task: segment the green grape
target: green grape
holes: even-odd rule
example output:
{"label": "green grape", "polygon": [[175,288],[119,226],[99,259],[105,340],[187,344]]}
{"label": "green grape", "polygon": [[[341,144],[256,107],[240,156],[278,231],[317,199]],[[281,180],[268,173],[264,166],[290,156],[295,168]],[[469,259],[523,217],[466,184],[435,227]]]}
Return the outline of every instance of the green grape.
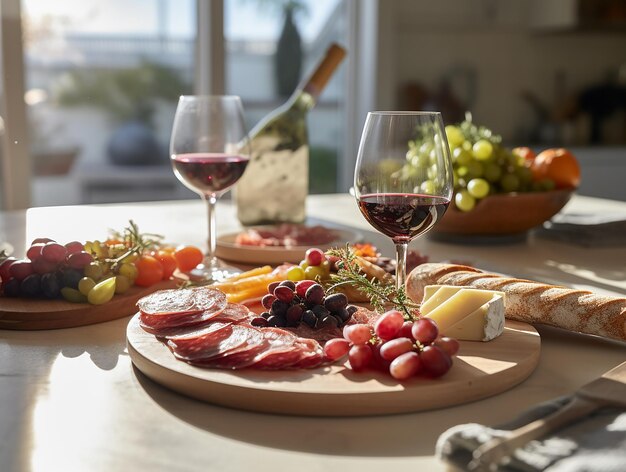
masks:
{"label": "green grape", "polygon": [[99,280],[104,274],[104,268],[102,264],[98,261],[94,261],[87,265],[84,269],[84,275],[94,280]]}
{"label": "green grape", "polygon": [[455,189],[459,188],[460,186],[460,180],[456,172],[454,173],[453,174],[453,185]]}
{"label": "green grape", "polygon": [[445,130],[446,136],[450,147],[457,147],[462,145],[465,140],[464,136],[460,129],[456,126],[452,125],[446,125]]}
{"label": "green grape", "polygon": [[87,296],[88,302],[91,304],[98,305],[106,303],[112,299],[115,293],[116,283],[116,277],[111,277],[104,280],[95,285],[89,292]]}
{"label": "green grape", "polygon": [[122,275],[128,278],[132,281],[135,282],[133,281],[137,278],[138,272],[138,271],[135,265],[129,262],[125,262],[121,264],[120,265],[118,271],[119,275]]}
{"label": "green grape", "polygon": [[469,174],[469,168],[466,166],[462,166],[457,168],[457,175],[462,178],[468,176]]}
{"label": "green grape", "polygon": [[476,201],[474,197],[466,190],[459,191],[455,195],[455,204],[458,209],[465,212],[470,211],[475,207]]}
{"label": "green grape", "polygon": [[476,178],[469,181],[467,185],[467,189],[470,195],[478,199],[484,198],[488,195],[490,188],[489,183],[485,180],[481,178]]}
{"label": "green grape", "polygon": [[480,139],[475,143],[472,148],[474,157],[479,160],[487,160],[492,157],[493,151],[493,145],[488,141],[484,139]]}
{"label": "green grape", "polygon": [[299,263],[299,267],[306,271],[306,270],[309,266],[309,264],[305,261],[307,260],[303,260]]}
{"label": "green grape", "polygon": [[427,180],[423,182],[422,182],[417,193],[421,193],[429,195],[434,195],[436,191],[436,183],[431,180]]}
{"label": "green grape", "polygon": [[298,266],[292,266],[287,272],[287,279],[295,282],[298,281],[303,280],[305,277],[305,270]]}
{"label": "green grape", "polygon": [[96,284],[96,283],[92,278],[88,277],[82,277],[78,284],[78,291],[82,294],[86,296],[90,291]]}
{"label": "green grape", "polygon": [[467,166],[468,170],[468,174],[466,174],[472,178],[475,178],[482,177],[484,171],[483,166],[480,162],[475,161],[471,161]]}
{"label": "green grape", "polygon": [[518,176],[513,173],[507,173],[501,178],[500,183],[501,187],[504,192],[514,192],[518,190],[520,186],[520,182]]}
{"label": "green grape", "polygon": [[435,165],[433,165],[428,168],[427,173],[428,179],[433,180],[434,180],[437,178],[438,174],[437,166]]}
{"label": "green grape", "polygon": [[75,303],[87,303],[87,297],[83,294],[77,290],[69,287],[63,287],[60,291],[64,299],[70,302]]}
{"label": "green grape", "polygon": [[313,280],[317,280],[318,276],[320,278],[324,278],[326,274],[324,268],[320,266],[308,266],[305,270],[305,275],[306,279]]}
{"label": "green grape", "polygon": [[130,288],[132,284],[131,280],[127,277],[123,275],[118,275],[114,277],[115,281],[115,287],[114,291],[116,294],[120,294],[124,293]]}
{"label": "green grape", "polygon": [[472,150],[473,145],[472,145],[471,141],[464,141],[461,147],[465,150],[469,152],[469,151],[473,151]]}
{"label": "green grape", "polygon": [[528,183],[532,182],[533,178],[533,176],[532,172],[530,168],[523,166],[525,167],[520,167],[516,169],[516,174],[522,183]]}
{"label": "green grape", "polygon": [[420,153],[412,157],[410,163],[415,167],[422,168],[426,168],[429,164],[429,158],[428,154],[424,154]]}
{"label": "green grape", "polygon": [[502,169],[498,164],[490,162],[484,165],[484,171],[483,175],[486,180],[492,183],[498,182],[502,175]]}
{"label": "green grape", "polygon": [[428,156],[433,148],[432,142],[428,141],[424,141],[419,148],[419,153],[422,155]]}
{"label": "green grape", "polygon": [[438,161],[438,157],[439,153],[437,149],[432,149],[430,153],[429,154],[429,163],[432,167],[433,166],[437,165]]}
{"label": "green grape", "polygon": [[457,165],[461,166],[465,166],[472,161],[472,154],[468,151],[462,148],[457,148],[452,152],[453,162]]}

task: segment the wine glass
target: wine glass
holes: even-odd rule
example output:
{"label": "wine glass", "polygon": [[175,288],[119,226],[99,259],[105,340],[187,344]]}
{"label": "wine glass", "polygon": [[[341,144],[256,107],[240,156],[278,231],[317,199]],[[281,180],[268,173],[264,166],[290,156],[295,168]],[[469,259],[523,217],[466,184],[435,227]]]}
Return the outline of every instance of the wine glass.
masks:
{"label": "wine glass", "polygon": [[173,125],[170,147],[171,161],[175,175],[186,187],[200,195],[207,205],[208,219],[208,250],[204,262],[190,272],[190,277],[195,280],[208,283],[222,280],[241,271],[235,268],[226,266],[215,258],[216,234],[215,206],[217,199],[234,185],[245,170],[250,158],[249,143],[243,113],[242,103],[238,96],[180,96]]}
{"label": "wine glass", "polygon": [[361,213],[372,226],[393,240],[396,248],[396,284],[398,288],[404,286],[406,275],[406,258],[408,242],[431,229],[446,211],[453,193],[453,172],[451,158],[441,114],[437,112],[382,111],[368,113],[360,142],[354,180],[354,191]]}

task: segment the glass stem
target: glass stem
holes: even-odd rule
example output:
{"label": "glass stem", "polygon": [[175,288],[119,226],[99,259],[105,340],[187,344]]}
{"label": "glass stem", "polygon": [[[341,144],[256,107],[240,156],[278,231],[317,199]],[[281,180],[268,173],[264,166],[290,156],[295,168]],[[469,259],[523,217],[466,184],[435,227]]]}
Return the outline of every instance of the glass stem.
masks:
{"label": "glass stem", "polygon": [[207,245],[207,255],[205,259],[205,266],[213,267],[217,267],[217,260],[215,256],[216,246],[216,224],[215,209],[217,198],[213,193],[209,195],[204,195],[203,198],[205,200],[207,207],[208,234]]}
{"label": "glass stem", "polygon": [[405,286],[406,274],[406,260],[408,247],[408,243],[395,243],[396,253],[396,259],[397,263],[396,270],[396,289]]}

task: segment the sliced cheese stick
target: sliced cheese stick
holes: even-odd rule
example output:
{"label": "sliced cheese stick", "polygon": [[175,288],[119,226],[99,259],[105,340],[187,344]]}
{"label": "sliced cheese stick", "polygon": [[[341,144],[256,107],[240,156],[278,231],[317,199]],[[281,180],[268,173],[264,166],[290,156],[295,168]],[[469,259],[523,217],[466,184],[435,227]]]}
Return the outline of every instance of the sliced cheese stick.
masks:
{"label": "sliced cheese stick", "polygon": [[574,331],[622,340],[626,340],[626,298],[597,295],[588,291],[571,289],[532,281],[501,276],[497,274],[483,272],[475,268],[461,265],[437,263],[426,263],[415,268],[408,276],[406,285],[407,293],[412,300],[421,302],[424,292],[424,287],[428,285],[445,285],[464,286],[482,289],[503,291],[506,295],[506,318],[532,323],[541,323]]}

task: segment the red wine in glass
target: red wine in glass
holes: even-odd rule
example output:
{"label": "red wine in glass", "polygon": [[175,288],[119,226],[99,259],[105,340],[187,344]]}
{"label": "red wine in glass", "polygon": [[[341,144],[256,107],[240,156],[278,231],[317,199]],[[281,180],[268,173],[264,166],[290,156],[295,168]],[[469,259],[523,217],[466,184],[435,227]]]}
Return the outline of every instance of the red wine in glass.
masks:
{"label": "red wine in glass", "polygon": [[410,241],[417,236],[429,230],[444,214],[451,200],[444,197],[420,194],[386,193],[360,195],[358,202],[361,211],[368,222],[380,232],[392,238],[395,243],[402,243]]}
{"label": "red wine in glass", "polygon": [[249,161],[249,156],[210,153],[191,153],[187,154],[180,154],[172,156],[172,163],[177,176],[189,189],[205,194],[218,194],[227,190],[238,181],[244,172]]}

